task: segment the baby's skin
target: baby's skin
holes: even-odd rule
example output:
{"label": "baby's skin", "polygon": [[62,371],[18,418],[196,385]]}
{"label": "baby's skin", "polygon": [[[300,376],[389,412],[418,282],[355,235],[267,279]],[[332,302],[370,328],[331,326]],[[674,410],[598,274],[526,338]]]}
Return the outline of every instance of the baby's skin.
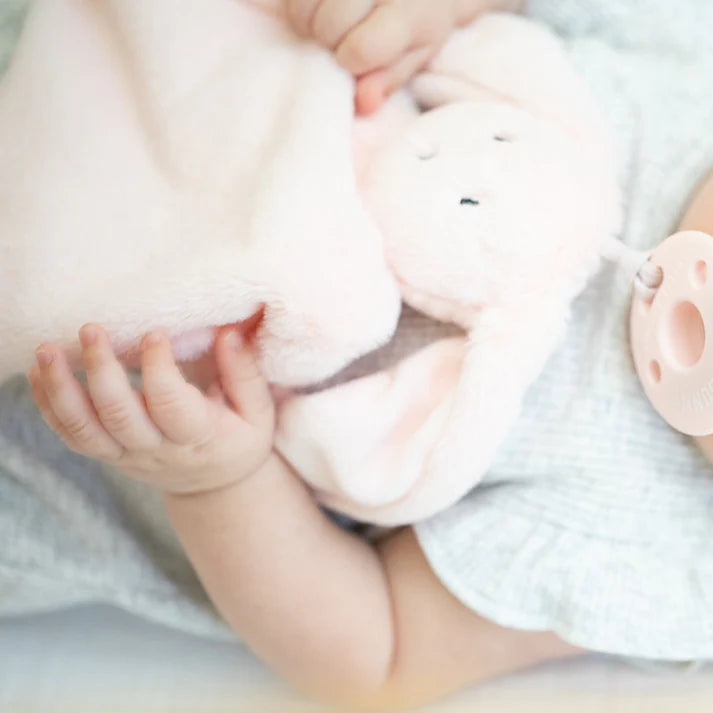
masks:
{"label": "baby's skin", "polygon": [[432,58],[453,30],[472,21],[480,14],[487,11],[519,11],[525,0],[285,0],[288,13],[294,27],[300,34],[311,38],[333,51],[339,63],[357,78],[355,102],[358,114],[370,114],[377,110],[385,97],[403,85]]}

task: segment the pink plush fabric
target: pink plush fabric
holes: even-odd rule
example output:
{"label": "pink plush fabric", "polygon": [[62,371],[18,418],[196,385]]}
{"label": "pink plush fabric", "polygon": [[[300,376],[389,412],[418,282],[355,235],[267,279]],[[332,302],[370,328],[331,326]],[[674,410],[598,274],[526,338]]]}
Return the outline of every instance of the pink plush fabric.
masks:
{"label": "pink plush fabric", "polygon": [[[482,476],[518,411],[522,396],[562,334],[570,301],[596,267],[603,243],[617,230],[618,208],[608,137],[595,104],[551,35],[523,19],[493,15],[456,34],[408,93],[397,96],[373,120],[353,120],[353,83],[327,52],[291,34],[275,0],[96,0],[36,0],[12,65],[0,87],[0,378],[27,367],[38,342],[58,339],[73,351],[77,328],[89,320],[106,324],[118,351],[130,349],[147,329],[168,328],[180,358],[194,357],[209,348],[216,328],[265,310],[258,336],[263,367],[270,380],[287,386],[318,382],[389,339],[398,318],[400,294],[418,310],[465,327],[469,336],[436,343],[390,370],[316,394],[292,397],[282,405],[277,446],[328,504],[362,519],[391,524],[422,518],[455,501]],[[419,116],[415,102],[438,109]]]}
{"label": "pink plush fabric", "polygon": [[520,409],[522,397],[563,335],[570,303],[599,264],[600,256],[619,230],[620,206],[608,127],[582,80],[575,74],[557,41],[546,31],[520,18],[492,15],[457,33],[412,87],[414,97],[426,107],[440,107],[422,115],[372,157],[364,183],[367,201],[381,229],[388,259],[407,303],[437,319],[456,323],[467,331],[467,337],[435,343],[392,369],[320,393],[295,398],[281,409],[279,444],[293,465],[305,476],[329,506],[363,520],[391,526],[416,521],[447,507],[473,487],[487,470]]}
{"label": "pink plush fabric", "polygon": [[148,328],[170,329],[181,358],[195,357],[210,345],[215,326],[242,320],[264,306],[265,317],[259,333],[265,371],[281,384],[307,383],[328,375],[389,338],[399,314],[399,293],[384,260],[380,234],[365,210],[354,178],[352,79],[335,65],[330,54],[293,36],[278,17],[238,0],[97,0],[38,0],[33,6],[13,62],[0,87],[0,305],[0,377],[27,367],[39,342],[52,339],[74,347],[78,328],[86,321],[105,323],[119,351],[131,348]]}

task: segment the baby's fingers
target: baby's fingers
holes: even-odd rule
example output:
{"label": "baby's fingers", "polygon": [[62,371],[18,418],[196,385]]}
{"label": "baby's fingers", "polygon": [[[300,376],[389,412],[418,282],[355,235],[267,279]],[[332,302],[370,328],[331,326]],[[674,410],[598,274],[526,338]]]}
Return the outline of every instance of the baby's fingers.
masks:
{"label": "baby's fingers", "polygon": [[346,2],[342,0],[322,0],[311,21],[311,34],[323,46],[333,49],[337,46],[350,30],[355,27],[367,17],[373,8],[375,0],[350,0]]}
{"label": "baby's fingers", "polygon": [[88,395],[71,370],[62,351],[52,345],[45,345],[36,352],[38,365],[30,372],[29,377],[34,398],[46,422],[65,442],[71,449],[90,457],[111,461],[119,458],[123,451],[123,447],[107,433],[100,422]]}
{"label": "baby's fingers", "polygon": [[358,76],[393,65],[410,49],[413,40],[412,30],[407,21],[402,10],[392,4],[385,4],[376,7],[366,19],[346,36],[336,50],[336,57],[339,63],[353,75]]}
{"label": "baby's fingers", "polygon": [[162,440],[161,432],[154,425],[146,412],[141,396],[132,387],[124,368],[116,358],[108,338],[103,329],[97,325],[86,325],[80,331],[80,339],[82,346],[82,358],[86,371],[89,390],[93,404],[100,421],[106,430],[114,439],[128,450],[137,451],[149,451],[158,447]]}
{"label": "baby's fingers", "polygon": [[392,93],[409,82],[412,77],[427,64],[434,52],[434,48],[424,47],[409,52],[392,66],[386,69],[375,71],[359,78],[356,87],[355,102],[357,114],[368,116],[378,110],[385,99]]}
{"label": "baby's fingers", "polygon": [[310,34],[310,30],[314,16],[320,4],[324,0],[287,0],[287,13],[290,21],[294,29],[301,35],[306,36]]}
{"label": "baby's fingers", "polygon": [[210,436],[211,421],[209,413],[209,402],[198,389],[187,383],[175,362],[169,340],[165,335],[157,332],[149,335],[144,339],[142,346],[142,365],[143,389],[147,409],[154,423],[169,440],[175,443],[187,445],[200,444]]}
{"label": "baby's fingers", "polygon": [[225,330],[220,333],[216,342],[216,356],[222,389],[233,407],[248,423],[260,427],[271,428],[274,416],[274,403],[267,383],[260,370],[253,349],[243,343],[237,331]]}
{"label": "baby's fingers", "polygon": [[36,365],[31,368],[27,374],[27,378],[31,387],[31,391],[35,404],[44,420],[49,427],[68,444],[69,436],[65,431],[62,424],[56,416],[53,411],[47,395],[41,381],[40,370]]}

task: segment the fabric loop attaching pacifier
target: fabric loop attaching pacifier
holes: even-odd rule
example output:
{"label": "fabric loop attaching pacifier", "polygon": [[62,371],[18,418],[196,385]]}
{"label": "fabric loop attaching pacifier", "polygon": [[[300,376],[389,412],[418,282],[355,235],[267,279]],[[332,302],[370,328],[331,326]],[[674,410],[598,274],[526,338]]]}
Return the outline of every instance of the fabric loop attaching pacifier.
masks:
{"label": "fabric loop attaching pacifier", "polygon": [[647,396],[658,413],[676,430],[691,436],[713,435],[713,236],[697,231],[685,231],[674,234],[658,246],[636,276],[630,318],[630,342],[636,369]]}

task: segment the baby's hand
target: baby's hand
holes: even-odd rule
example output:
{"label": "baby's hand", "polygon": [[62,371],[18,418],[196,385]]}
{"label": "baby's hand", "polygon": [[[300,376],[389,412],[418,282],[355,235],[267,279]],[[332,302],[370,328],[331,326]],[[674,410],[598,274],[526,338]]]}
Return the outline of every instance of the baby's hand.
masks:
{"label": "baby's hand", "polygon": [[218,378],[204,393],[185,380],[174,359],[168,338],[160,333],[151,333],[143,340],[141,358],[143,393],[132,389],[126,372],[115,356],[105,331],[97,325],[87,325],[80,330],[83,363],[87,373],[88,391],[75,377],[62,350],[54,344],[44,344],[37,350],[37,364],[28,375],[35,399],[46,421],[75,452],[110,463],[135,479],[152,484],[172,493],[186,494],[216,489],[244,479],[259,469],[272,451],[274,424],[274,405],[267,385],[258,368],[251,349],[243,344],[237,331],[225,329],[218,335],[215,351]]}
{"label": "baby's hand", "polygon": [[296,30],[306,36],[312,37],[321,44],[333,50],[339,63],[357,78],[355,103],[358,113],[372,114],[390,93],[404,84],[429,61],[459,21],[457,6],[463,0],[286,0],[289,16]]}

